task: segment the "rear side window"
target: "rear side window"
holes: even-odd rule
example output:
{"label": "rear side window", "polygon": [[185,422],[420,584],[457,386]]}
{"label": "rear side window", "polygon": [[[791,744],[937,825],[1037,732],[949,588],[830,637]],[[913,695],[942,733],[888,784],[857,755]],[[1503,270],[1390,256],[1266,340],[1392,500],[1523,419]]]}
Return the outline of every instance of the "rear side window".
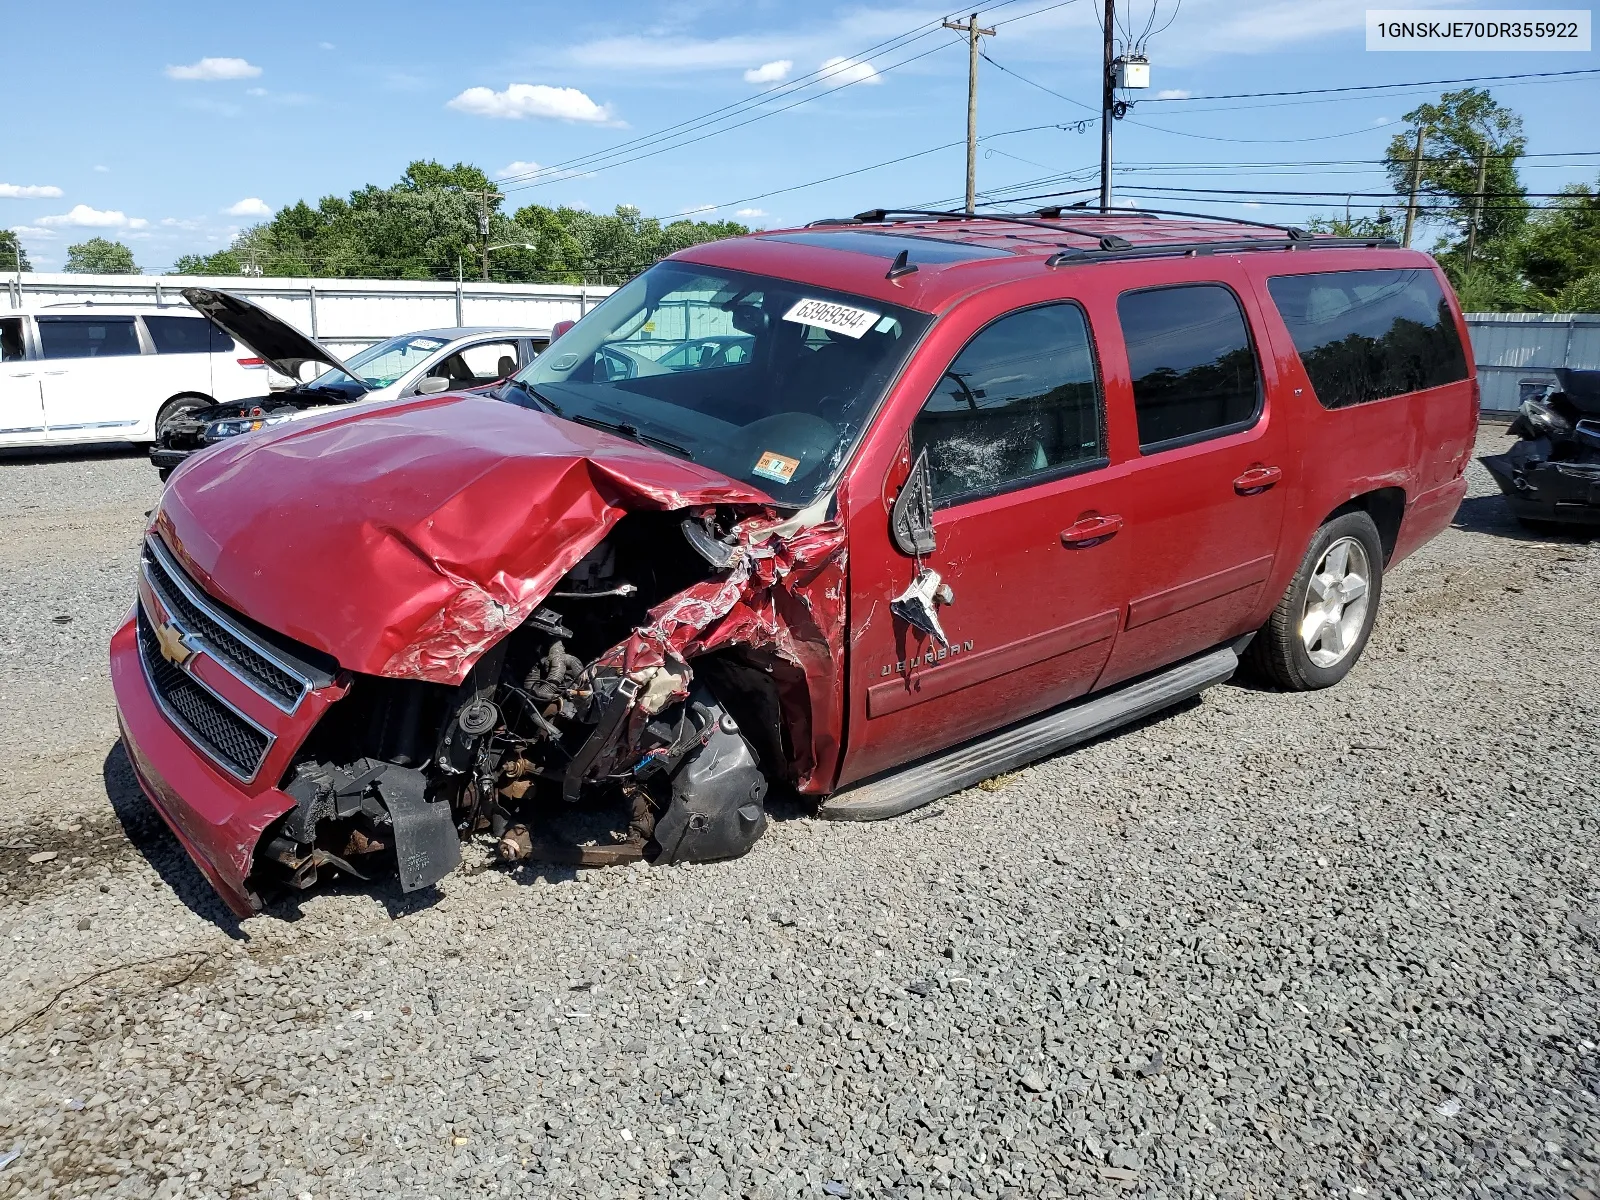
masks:
{"label": "rear side window", "polygon": [[232,339],[203,318],[179,316],[147,316],[143,318],[158,353],[192,353],[227,352],[235,348]]}
{"label": "rear side window", "polygon": [[1085,316],[1075,304],[1060,303],[1014,312],[988,325],[969,342],[944,375],[912,427],[913,454],[927,448],[935,502],[943,504],[1014,489],[1103,458],[1099,391]]}
{"label": "rear side window", "polygon": [[1269,292],[1288,329],[1320,404],[1331,409],[1382,399],[1465,379],[1467,371],[1465,356],[1449,306],[1434,274],[1427,269],[1349,271],[1273,277],[1268,280]]}
{"label": "rear side window", "polygon": [[71,317],[39,316],[37,320],[43,358],[51,359],[126,356],[141,354],[133,316]]}
{"label": "rear side window", "polygon": [[1219,284],[1199,284],[1126,293],[1118,298],[1118,313],[1130,363],[1141,451],[1146,453],[1175,444],[1219,436],[1248,427],[1256,417],[1260,392],[1258,368],[1242,309],[1233,291]]}

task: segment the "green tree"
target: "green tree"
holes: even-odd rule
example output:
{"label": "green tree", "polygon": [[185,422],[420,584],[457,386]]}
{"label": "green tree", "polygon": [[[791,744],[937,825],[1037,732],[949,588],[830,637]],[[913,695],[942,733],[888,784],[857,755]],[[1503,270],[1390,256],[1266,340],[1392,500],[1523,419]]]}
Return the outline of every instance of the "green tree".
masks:
{"label": "green tree", "polygon": [[1383,239],[1395,237],[1397,233],[1393,216],[1387,209],[1381,209],[1375,216],[1364,215],[1348,216],[1338,214],[1326,216],[1315,216],[1306,222],[1306,228],[1312,232],[1331,234],[1338,237]]}
{"label": "green tree", "polygon": [[1484,171],[1478,243],[1492,254],[1491,244],[1504,241],[1518,231],[1529,214],[1525,193],[1517,173],[1516,161],[1526,147],[1521,116],[1498,103],[1487,90],[1470,88],[1444,93],[1436,103],[1423,103],[1405,115],[1410,132],[1395,135],[1386,151],[1385,166],[1392,187],[1401,198],[1409,195],[1415,166],[1415,129],[1424,129],[1424,148],[1418,176],[1418,216],[1421,221],[1456,228],[1461,239],[1450,250],[1460,252],[1477,203],[1480,163]]}
{"label": "green tree", "polygon": [[135,262],[131,249],[122,243],[99,237],[93,237],[86,241],[68,247],[65,271],[74,273],[139,274],[139,269]]}
{"label": "green tree", "polygon": [[0,230],[0,271],[18,271],[29,272],[33,269],[25,249],[20,246],[19,238],[14,232],[7,230]]}
{"label": "green tree", "polygon": [[177,275],[233,276],[243,274],[243,264],[238,254],[231,250],[224,250],[208,255],[188,254],[182,256],[176,261],[170,274]]}
{"label": "green tree", "polygon": [[1552,204],[1540,211],[1529,221],[1521,243],[1521,269],[1528,282],[1541,293],[1554,297],[1583,279],[1600,271],[1600,196],[1587,185],[1569,185]]}

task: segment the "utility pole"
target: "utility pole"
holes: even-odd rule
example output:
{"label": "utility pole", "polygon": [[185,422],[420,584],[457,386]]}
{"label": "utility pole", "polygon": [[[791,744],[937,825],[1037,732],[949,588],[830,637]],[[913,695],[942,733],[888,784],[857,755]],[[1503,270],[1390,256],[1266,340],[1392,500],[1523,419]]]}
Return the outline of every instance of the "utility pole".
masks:
{"label": "utility pole", "polygon": [[1477,175],[1477,179],[1472,216],[1469,228],[1465,262],[1466,268],[1470,269],[1474,256],[1477,237],[1483,208],[1486,177],[1486,168],[1488,153],[1488,141],[1486,137],[1481,147]]}
{"label": "utility pole", "polygon": [[498,192],[491,188],[487,188],[478,192],[480,203],[479,230],[482,248],[481,259],[481,281],[488,282],[490,278],[490,255],[489,236],[490,228],[489,207],[491,200],[497,201],[503,198]]}
{"label": "utility pole", "polygon": [[972,13],[967,23],[943,21],[944,27],[966,33],[969,41],[969,69],[967,126],[965,211],[970,215],[975,209],[976,158],[977,144],[977,96],[979,49],[981,36],[996,36],[996,28],[979,28],[977,13]]}
{"label": "utility pole", "polygon": [[1103,56],[1100,206],[1102,211],[1110,210],[1112,202],[1112,128],[1114,99],[1114,58],[1115,0],[1105,0],[1103,18]]}
{"label": "utility pole", "polygon": [[1407,249],[1411,246],[1417,206],[1421,167],[1426,126],[1419,125],[1417,131],[1410,188],[1404,227],[1403,244]]}

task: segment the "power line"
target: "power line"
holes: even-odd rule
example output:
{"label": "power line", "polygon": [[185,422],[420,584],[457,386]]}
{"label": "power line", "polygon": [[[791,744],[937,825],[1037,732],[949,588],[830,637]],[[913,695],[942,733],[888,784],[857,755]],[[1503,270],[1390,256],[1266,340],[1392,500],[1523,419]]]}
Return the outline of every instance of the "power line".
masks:
{"label": "power line", "polygon": [[1148,98],[1141,103],[1176,103],[1224,99],[1250,99],[1384,90],[1401,88],[1445,86],[1453,84],[1594,75],[1600,74],[1600,68],[1551,72],[1525,73],[1437,80],[1404,82],[1267,92],[1158,97]]}

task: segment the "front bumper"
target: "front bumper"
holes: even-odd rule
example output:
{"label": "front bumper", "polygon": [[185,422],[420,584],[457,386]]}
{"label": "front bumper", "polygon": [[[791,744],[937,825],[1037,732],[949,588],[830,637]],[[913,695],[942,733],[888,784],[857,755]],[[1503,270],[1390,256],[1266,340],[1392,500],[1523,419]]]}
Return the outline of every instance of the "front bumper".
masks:
{"label": "front bumper", "polygon": [[1522,520],[1534,520],[1588,526],[1600,526],[1600,464],[1529,459],[1519,460],[1509,455],[1485,456],[1480,460],[1489,471],[1502,491],[1513,515]]}
{"label": "front bumper", "polygon": [[348,687],[338,683],[309,692],[291,713],[283,711],[202,649],[193,653],[180,669],[153,659],[156,667],[189,679],[269,736],[268,748],[253,771],[232,770],[198,743],[192,730],[183,729],[181,717],[159,699],[146,649],[140,645],[140,608],[150,622],[146,629],[168,625],[174,618],[146,577],[140,580],[139,600],[110,642],[111,677],[123,744],[143,792],[170,827],[203,875],[236,914],[247,917],[262,906],[250,883],[255,851],[264,831],[296,805],[294,799],[277,787],[299,747],[328,707],[344,695]]}

